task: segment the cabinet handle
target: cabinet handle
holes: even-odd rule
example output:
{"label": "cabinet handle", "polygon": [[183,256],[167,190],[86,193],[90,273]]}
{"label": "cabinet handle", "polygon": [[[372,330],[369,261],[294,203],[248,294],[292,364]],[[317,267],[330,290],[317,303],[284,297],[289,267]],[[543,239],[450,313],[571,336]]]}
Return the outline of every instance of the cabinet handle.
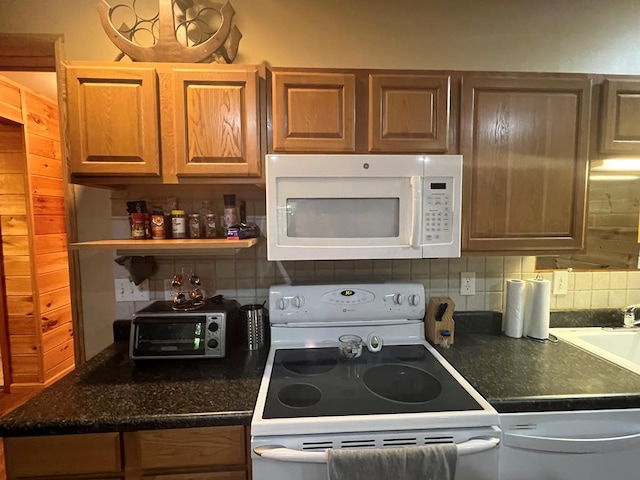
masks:
{"label": "cabinet handle", "polygon": [[599,453],[621,451],[636,448],[640,445],[640,433],[612,437],[592,438],[576,438],[548,437],[522,434],[504,433],[504,445],[525,450],[532,450],[546,452],[569,453],[583,454],[586,453]]}
{"label": "cabinet handle", "polygon": [[409,242],[410,246],[417,249],[420,245],[422,229],[422,210],[421,212],[422,204],[422,177],[418,176],[412,176],[410,182],[411,182],[412,208],[412,217],[411,230]]}

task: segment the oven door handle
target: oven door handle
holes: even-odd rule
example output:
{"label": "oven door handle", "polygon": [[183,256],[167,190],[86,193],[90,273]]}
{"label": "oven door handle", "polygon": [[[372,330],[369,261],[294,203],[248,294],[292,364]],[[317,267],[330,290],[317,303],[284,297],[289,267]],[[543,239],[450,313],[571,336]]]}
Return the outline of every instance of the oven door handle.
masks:
{"label": "oven door handle", "polygon": [[412,207],[411,230],[409,240],[410,247],[415,248],[419,247],[421,243],[422,223],[421,221],[422,217],[422,177],[416,176],[412,176],[410,181],[411,187],[411,193],[412,197],[411,201]]}
{"label": "oven door handle", "polygon": [[[291,449],[278,445],[264,445],[254,448],[254,453],[262,458],[286,462],[325,464],[327,460],[326,450],[309,452]],[[496,447],[500,444],[500,439],[496,437],[488,437],[486,438],[473,438],[463,443],[457,444],[458,455],[461,456],[484,452]]]}

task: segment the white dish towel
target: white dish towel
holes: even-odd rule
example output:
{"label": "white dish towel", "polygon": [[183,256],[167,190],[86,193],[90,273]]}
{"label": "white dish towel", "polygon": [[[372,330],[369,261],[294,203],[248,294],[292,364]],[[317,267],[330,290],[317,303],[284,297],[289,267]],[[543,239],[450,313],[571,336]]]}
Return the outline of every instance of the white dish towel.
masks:
{"label": "white dish towel", "polygon": [[457,448],[455,444],[436,444],[432,445],[369,449],[327,449],[328,480],[411,480],[415,479],[426,480],[454,480],[457,458]]}

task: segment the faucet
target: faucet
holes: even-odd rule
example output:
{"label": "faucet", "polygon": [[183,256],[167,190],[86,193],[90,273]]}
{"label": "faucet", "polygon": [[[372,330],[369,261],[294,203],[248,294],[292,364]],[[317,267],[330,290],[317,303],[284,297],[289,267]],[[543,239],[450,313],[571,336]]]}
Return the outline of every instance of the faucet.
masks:
{"label": "faucet", "polygon": [[640,324],[640,320],[636,320],[636,312],[640,310],[640,304],[635,304],[637,305],[633,305],[627,306],[624,310],[624,328],[632,328]]}

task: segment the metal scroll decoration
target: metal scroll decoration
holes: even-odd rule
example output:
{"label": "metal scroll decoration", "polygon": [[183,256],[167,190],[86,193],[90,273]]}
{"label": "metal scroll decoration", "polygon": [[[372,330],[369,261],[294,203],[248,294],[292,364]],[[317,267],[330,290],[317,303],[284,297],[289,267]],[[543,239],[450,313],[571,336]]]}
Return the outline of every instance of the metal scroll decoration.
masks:
{"label": "metal scroll decoration", "polygon": [[232,63],[236,56],[242,35],[239,29],[231,23],[236,12],[228,1],[221,7],[210,4],[210,0],[145,0],[131,0],[112,6],[105,0],[100,0],[97,7],[102,25],[109,38],[121,52],[116,60],[120,60],[126,55],[134,61],[153,62],[183,62],[190,63],[207,62]]}

